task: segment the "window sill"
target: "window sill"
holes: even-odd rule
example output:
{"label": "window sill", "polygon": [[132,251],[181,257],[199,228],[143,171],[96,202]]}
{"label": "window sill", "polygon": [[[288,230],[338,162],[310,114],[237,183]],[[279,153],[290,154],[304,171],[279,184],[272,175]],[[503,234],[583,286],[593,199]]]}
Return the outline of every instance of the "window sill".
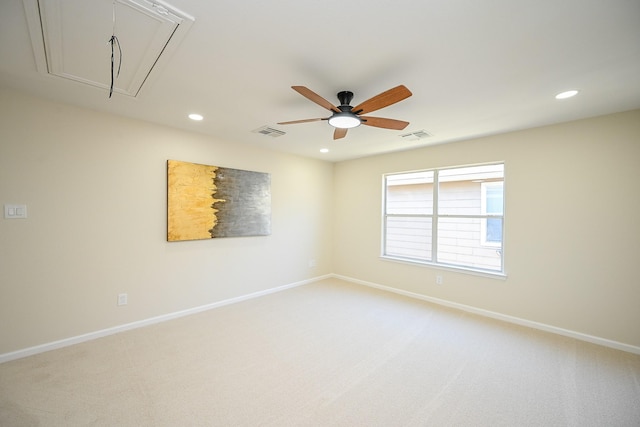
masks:
{"label": "window sill", "polygon": [[391,262],[431,268],[478,276],[491,278],[501,280],[507,280],[507,275],[503,272],[495,272],[487,270],[483,270],[475,269],[443,264],[434,263],[423,261],[419,261],[411,259],[380,255],[380,259]]}

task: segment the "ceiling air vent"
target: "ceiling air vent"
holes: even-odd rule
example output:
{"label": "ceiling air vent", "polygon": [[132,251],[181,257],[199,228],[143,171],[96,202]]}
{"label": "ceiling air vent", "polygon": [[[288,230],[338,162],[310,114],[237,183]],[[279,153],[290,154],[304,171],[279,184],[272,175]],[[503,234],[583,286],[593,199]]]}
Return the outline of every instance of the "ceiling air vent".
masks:
{"label": "ceiling air vent", "polygon": [[262,126],[262,127],[256,129],[251,132],[256,133],[258,133],[272,137],[278,137],[286,134],[286,132],[266,126]]}
{"label": "ceiling air vent", "polygon": [[433,135],[424,130],[420,130],[420,131],[413,132],[405,134],[400,135],[400,137],[407,141],[413,141],[430,137]]}

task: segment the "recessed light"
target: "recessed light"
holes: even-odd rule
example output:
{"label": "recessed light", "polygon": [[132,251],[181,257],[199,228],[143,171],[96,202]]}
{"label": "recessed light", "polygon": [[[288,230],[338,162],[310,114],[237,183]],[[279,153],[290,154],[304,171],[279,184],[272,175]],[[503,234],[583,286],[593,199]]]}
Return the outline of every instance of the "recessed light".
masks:
{"label": "recessed light", "polygon": [[329,149],[325,148],[320,149],[320,152],[323,153],[328,153],[329,151]]}
{"label": "recessed light", "polygon": [[570,98],[578,94],[578,90],[570,90],[568,91],[562,92],[556,95],[555,98],[558,99],[565,99]]}
{"label": "recessed light", "polygon": [[198,121],[199,121],[203,120],[203,116],[199,114],[195,114],[189,114],[188,116],[191,120]]}

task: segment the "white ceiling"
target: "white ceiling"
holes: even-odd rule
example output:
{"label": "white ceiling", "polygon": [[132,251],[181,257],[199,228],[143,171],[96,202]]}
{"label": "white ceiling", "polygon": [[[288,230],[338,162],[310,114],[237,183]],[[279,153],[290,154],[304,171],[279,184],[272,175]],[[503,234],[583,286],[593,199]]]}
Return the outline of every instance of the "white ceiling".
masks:
{"label": "white ceiling", "polygon": [[[109,100],[108,90],[41,72],[36,64],[43,52],[34,52],[26,11],[38,0],[1,0],[0,11],[0,84],[53,100],[206,134],[231,144],[244,143],[331,161],[336,161],[640,108],[640,0],[393,0],[320,0],[223,1],[171,0],[166,3],[196,19],[180,41],[165,52],[136,97],[116,93]],[[362,126],[350,130],[346,138],[333,142],[333,130],[326,121],[282,126],[277,122],[328,116],[329,112],[290,89],[293,84],[305,86],[337,105],[336,92],[349,89],[355,93],[352,106],[401,83],[414,92],[411,98],[368,115],[410,121],[404,132]],[[111,52],[107,42],[112,33],[112,0],[90,0],[100,13],[77,12],[77,20],[86,24],[87,37],[75,37],[85,51],[95,52],[102,67],[109,69]],[[135,29],[117,28],[123,52],[122,69],[137,61]],[[409,142],[398,135],[423,129],[433,135],[429,138]],[[275,139],[251,131],[265,125],[288,133]],[[556,93],[573,88],[581,90],[577,97],[561,101],[554,99]],[[202,122],[191,122],[186,115],[195,111],[206,117]],[[325,147],[331,150],[325,155],[318,151]]]}

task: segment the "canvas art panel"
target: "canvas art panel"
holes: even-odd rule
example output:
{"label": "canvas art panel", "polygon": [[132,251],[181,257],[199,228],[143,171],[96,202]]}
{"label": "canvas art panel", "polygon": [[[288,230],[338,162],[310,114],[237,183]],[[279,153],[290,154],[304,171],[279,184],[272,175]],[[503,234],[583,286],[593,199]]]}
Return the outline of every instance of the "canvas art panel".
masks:
{"label": "canvas art panel", "polygon": [[173,160],[167,161],[167,241],[198,240],[225,237],[264,236],[271,234],[271,209],[270,174]]}

